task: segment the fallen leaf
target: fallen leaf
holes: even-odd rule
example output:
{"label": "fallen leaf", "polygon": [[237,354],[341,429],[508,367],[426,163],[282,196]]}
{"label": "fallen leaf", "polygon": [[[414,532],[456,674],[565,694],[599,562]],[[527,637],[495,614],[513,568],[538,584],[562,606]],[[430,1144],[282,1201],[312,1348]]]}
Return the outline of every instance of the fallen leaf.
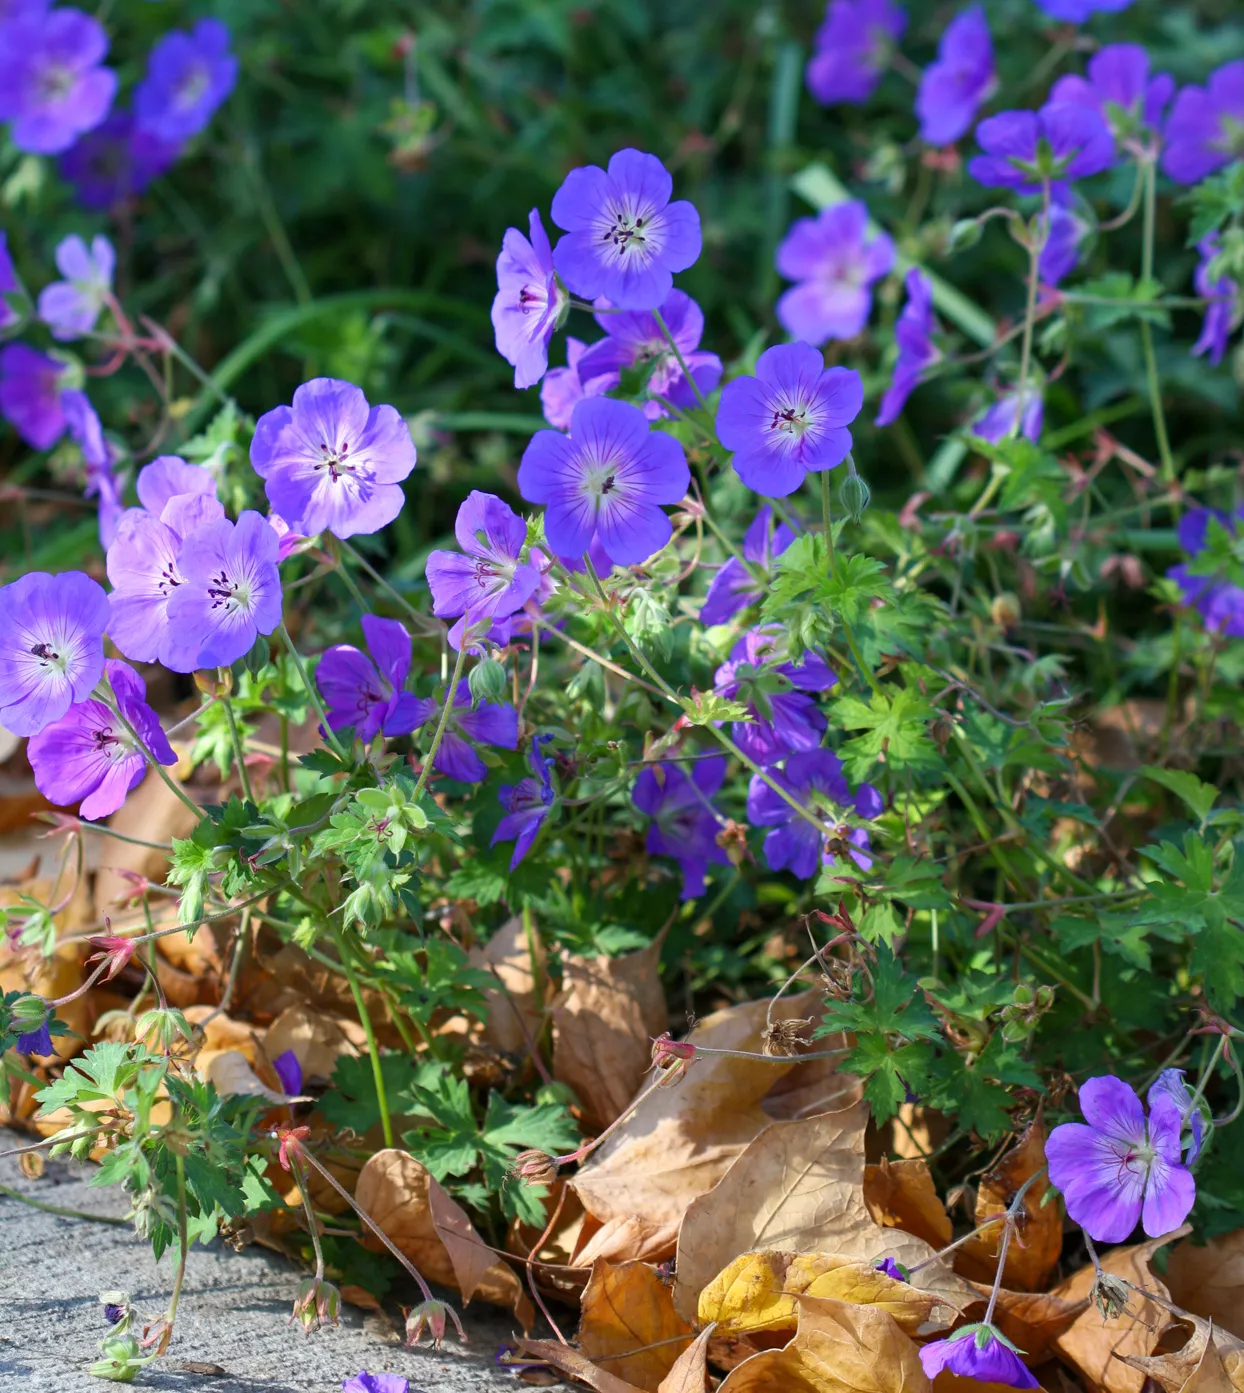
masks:
{"label": "fallen leaf", "polygon": [[[1233,1386],[1224,1364],[1223,1354],[1213,1325],[1210,1321],[1193,1318],[1186,1322],[1192,1326],[1192,1333],[1182,1348],[1156,1356],[1119,1355],[1123,1362],[1159,1384],[1166,1393],[1233,1393]],[[1232,1353],[1238,1356],[1244,1348],[1232,1339]]]}
{"label": "fallen leaf", "polygon": [[536,1038],[543,1024],[542,992],[548,989],[546,953],[538,932],[533,924],[530,944],[520,915],[508,919],[485,944],[471,948],[467,956],[470,965],[496,976],[498,987],[483,992],[488,1008],[483,1030],[484,1039],[497,1048],[515,1054],[525,1053],[530,1042]]}
{"label": "fallen leaf", "polygon": [[714,1327],[710,1325],[700,1332],[692,1344],[681,1353],[658,1388],[657,1393],[704,1393],[708,1383],[707,1358],[709,1342],[714,1334]]}
{"label": "fallen leaf", "polygon": [[1216,1325],[1237,1336],[1244,1337],[1244,1228],[1200,1245],[1187,1238],[1172,1250],[1165,1279],[1175,1303],[1196,1315],[1212,1320]]}
{"label": "fallen leaf", "polygon": [[298,1060],[304,1079],[330,1080],[341,1055],[358,1055],[362,1051],[348,1032],[353,1029],[362,1037],[362,1028],[355,1023],[335,1019],[300,1004],[284,1010],[269,1027],[263,1037],[263,1050],[270,1062],[290,1050]]}
{"label": "fallen leaf", "polygon": [[893,1161],[883,1158],[879,1164],[866,1166],[864,1178],[864,1199],[872,1219],[881,1226],[898,1228],[921,1238],[936,1248],[946,1247],[952,1239],[953,1225],[936,1190],[927,1163],[922,1159],[904,1159]]}
{"label": "fallen leaf", "polygon": [[[50,956],[44,959],[36,949],[15,949],[10,938],[0,934],[0,996],[9,991],[31,992],[50,1000],[67,996],[82,984],[84,958],[90,950],[84,942],[57,942]],[[54,1057],[65,1062],[87,1046],[98,1011],[98,999],[91,992],[57,1007],[56,1016],[68,1026],[71,1033],[52,1037]],[[24,894],[42,905],[58,903],[72,884],[72,857],[63,884],[58,887],[53,880],[42,878],[27,880],[16,886],[0,886],[0,909],[16,906]],[[52,917],[58,941],[80,930],[89,921],[90,901],[84,878],[74,887],[67,904]]]}
{"label": "fallen leaf", "polygon": [[701,1291],[698,1304],[698,1321],[716,1323],[720,1333],[737,1334],[776,1330],[796,1330],[800,1297],[830,1298],[862,1305],[876,1305],[889,1312],[908,1334],[913,1334],[926,1322],[939,1299],[907,1283],[888,1276],[869,1264],[831,1254],[770,1251],[744,1254],[734,1260]]}
{"label": "fallen leaf", "polygon": [[[1110,1393],[1141,1393],[1145,1375],[1121,1362],[1124,1356],[1147,1356],[1153,1353],[1170,1320],[1166,1311],[1155,1302],[1133,1296],[1127,1311],[1108,1321],[1092,1303],[1052,1344],[1057,1354],[1094,1384]],[[1163,1282],[1151,1271],[1150,1261],[1159,1248],[1190,1231],[1188,1226],[1139,1245],[1113,1249],[1102,1258],[1102,1269],[1169,1300],[1169,1294]],[[1073,1302],[1089,1296],[1096,1275],[1090,1263],[1053,1289],[1053,1295]]]}
{"label": "fallen leaf", "polygon": [[856,1393],[930,1393],[931,1385],[921,1366],[916,1346],[887,1312],[875,1306],[858,1306],[835,1300],[800,1297],[798,1329],[793,1340],[782,1349],[761,1352],[736,1367],[720,1385],[719,1393]]}
{"label": "fallen leaf", "polygon": [[[588,1212],[600,1225],[574,1260],[592,1257],[635,1257],[658,1261],[674,1253],[679,1223],[690,1202],[711,1190],[753,1138],[771,1123],[761,1103],[787,1073],[800,1067],[797,1058],[774,1060],[701,1056],[676,1085],[652,1092],[577,1173],[571,1182]],[[687,1039],[700,1046],[760,1052],[768,1002],[761,1000],[727,1008],[700,1021]],[[812,992],[781,998],[773,1012],[777,1020],[814,1014],[820,993]],[[704,1276],[706,1281],[742,1249],[735,1248]],[[694,1300],[683,1314],[694,1312]]]}
{"label": "fallen leaf", "polygon": [[[539,1201],[544,1217],[536,1224],[528,1224],[516,1219],[511,1222],[507,1235],[506,1250],[525,1261],[530,1258],[533,1276],[542,1288],[559,1294],[582,1290],[590,1274],[590,1267],[577,1268],[574,1264],[573,1255],[587,1218],[580,1202],[565,1180],[560,1178],[547,1188],[547,1194]],[[552,1229],[545,1234],[550,1217],[554,1220]]]}
{"label": "fallen leaf", "polygon": [[573,1347],[551,1340],[520,1339],[517,1343],[517,1351],[520,1356],[545,1363],[587,1384],[598,1393],[641,1393],[634,1385],[599,1367]]}
{"label": "fallen leaf", "polygon": [[[416,1158],[398,1149],[384,1149],[371,1156],[359,1174],[355,1194],[357,1203],[428,1281],[460,1288],[465,1305],[475,1294],[488,1302],[511,1308],[525,1329],[529,1329],[535,1314],[517,1276],[505,1262],[489,1252],[492,1261],[484,1268],[479,1250],[486,1248],[465,1214]],[[383,1245],[366,1227],[361,1242],[372,1251],[382,1251]]]}
{"label": "fallen leaf", "polygon": [[821,1113],[840,1110],[858,1102],[862,1096],[862,1084],[857,1077],[838,1072],[838,1057],[820,1057],[821,1052],[842,1048],[844,1054],[849,1047],[845,1033],[836,1033],[808,1043],[815,1056],[779,1078],[762,1100],[761,1105],[769,1120],[793,1120]]}
{"label": "fallen leaf", "polygon": [[211,1083],[220,1094],[227,1096],[261,1098],[278,1105],[307,1100],[303,1095],[289,1095],[270,1088],[258,1078],[244,1054],[237,1050],[212,1051],[205,1063],[196,1063],[196,1070],[205,1081]]}
{"label": "fallen leaf", "polygon": [[[1026,1363],[1036,1366],[1050,1354],[1053,1339],[1072,1325],[1089,1304],[1087,1296],[1074,1300],[1068,1300],[1049,1293],[1014,1292],[1002,1287],[998,1293],[994,1322],[1008,1339],[1024,1352]],[[978,1286],[982,1303],[987,1303],[992,1289],[991,1284]]]}
{"label": "fallen leaf", "polygon": [[946,1139],[950,1132],[950,1124],[944,1114],[917,1104],[905,1102],[899,1105],[899,1111],[886,1128],[890,1139],[884,1150],[902,1159],[924,1159],[931,1155]]}
{"label": "fallen leaf", "polygon": [[581,1297],[582,1316],[577,1343],[584,1354],[605,1370],[650,1393],[656,1393],[685,1347],[678,1338],[692,1339],[692,1328],[675,1313],[669,1287],[652,1265],[634,1260],[615,1265],[599,1260]]}
{"label": "fallen leaf", "polygon": [[[675,1306],[687,1319],[696,1313],[699,1292],[739,1254],[770,1248],[793,1252],[826,1252],[869,1263],[889,1253],[909,1268],[934,1256],[934,1250],[922,1240],[901,1230],[881,1228],[869,1215],[863,1196],[864,1136],[869,1116],[867,1105],[862,1105],[804,1120],[771,1124],[743,1152],[715,1188],[689,1205],[678,1235]],[[944,1323],[976,1299],[975,1291],[938,1261],[920,1270],[914,1283],[922,1290],[935,1292],[945,1302],[937,1317]]]}
{"label": "fallen leaf", "polygon": [[[1010,1290],[1029,1291],[1040,1290],[1059,1260],[1062,1246],[1062,1218],[1057,1203],[1041,1204],[1049,1185],[1038,1179],[1026,1191],[1008,1249],[1002,1283]],[[998,1165],[983,1177],[976,1200],[976,1226],[982,1225],[1005,1212],[1024,1183],[1045,1169],[1045,1127],[1039,1115]],[[972,1279],[993,1283],[1004,1226],[1000,1221],[968,1241],[957,1253],[955,1269]]]}
{"label": "fallen leaf", "polygon": [[586,1212],[572,1256],[572,1261],[576,1266],[591,1267],[597,1260],[626,1261],[637,1257],[648,1260],[660,1260],[669,1256],[672,1241],[670,1225],[665,1220],[646,1220],[638,1215],[621,1215],[601,1222],[593,1215]]}
{"label": "fallen leaf", "polygon": [[570,1086],[578,1097],[588,1132],[602,1130],[622,1114],[650,1067],[652,1038],[666,1030],[667,1014],[658,969],[664,934],[643,950],[614,958],[565,955],[562,960],[564,990],[551,1007],[554,1036],[553,1073],[557,1080]]}

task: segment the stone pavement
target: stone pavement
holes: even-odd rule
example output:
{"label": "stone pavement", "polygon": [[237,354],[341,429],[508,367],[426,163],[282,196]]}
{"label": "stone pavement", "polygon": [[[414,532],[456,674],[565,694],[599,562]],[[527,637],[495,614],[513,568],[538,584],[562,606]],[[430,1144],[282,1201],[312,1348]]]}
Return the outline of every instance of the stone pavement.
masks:
{"label": "stone pavement", "polygon": [[[363,1369],[398,1373],[410,1379],[411,1393],[484,1393],[525,1387],[514,1374],[495,1367],[494,1354],[517,1327],[508,1313],[474,1303],[464,1314],[470,1345],[447,1342],[443,1351],[402,1349],[395,1319],[343,1306],[341,1325],[308,1336],[287,1323],[300,1273],[278,1256],[254,1247],[235,1254],[217,1243],[191,1248],[174,1342],[166,1358],[140,1374],[134,1387],[197,1393],[339,1393],[342,1381]],[[106,1327],[97,1298],[102,1289],[127,1289],[140,1309],[157,1315],[166,1306],[174,1271],[169,1254],[156,1266],[149,1247],[124,1226],[53,1215],[0,1192],[0,1391],[18,1393],[101,1393],[110,1385],[86,1374]],[[14,1157],[0,1159],[0,1183],[49,1205],[116,1217],[126,1212],[118,1192],[88,1187],[93,1168],[51,1161],[43,1178],[33,1182],[22,1175]],[[0,1129],[0,1151],[29,1142],[32,1138]]]}

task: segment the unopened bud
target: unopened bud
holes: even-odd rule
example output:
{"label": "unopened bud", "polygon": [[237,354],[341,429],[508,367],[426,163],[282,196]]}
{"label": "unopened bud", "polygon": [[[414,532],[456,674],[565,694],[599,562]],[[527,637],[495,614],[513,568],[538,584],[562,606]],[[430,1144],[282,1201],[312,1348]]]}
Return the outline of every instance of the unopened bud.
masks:
{"label": "unopened bud", "polygon": [[1002,629],[1011,629],[1022,619],[1022,610],[1018,597],[1011,591],[999,593],[991,602],[990,609],[992,621]]}
{"label": "unopened bud", "polygon": [[332,1284],[320,1277],[311,1277],[300,1282],[289,1323],[299,1321],[307,1334],[320,1327],[338,1323],[341,1300],[339,1290]]}
{"label": "unopened bud", "polygon": [[17,1028],[18,1033],[25,1033],[29,1030],[35,1030],[47,1020],[49,1012],[46,1002],[38,995],[26,995],[20,997],[9,1006],[13,1025]]}
{"label": "unopened bud", "polygon": [[499,702],[504,699],[507,688],[507,677],[504,665],[493,659],[487,659],[475,665],[468,674],[468,686],[472,700],[475,704],[482,701]]}
{"label": "unopened bud", "polygon": [[951,229],[947,245],[947,251],[949,255],[971,248],[980,241],[982,234],[982,226],[978,217],[958,220]]}
{"label": "unopened bud", "polygon": [[453,1307],[442,1301],[433,1299],[422,1302],[407,1313],[405,1327],[405,1339],[408,1346],[415,1346],[420,1343],[425,1325],[430,1335],[435,1349],[440,1349],[446,1330],[446,1317],[450,1318],[460,1339],[466,1344],[467,1338],[459,1317]]}
{"label": "unopened bud", "polygon": [[1104,1271],[1099,1270],[1091,1289],[1092,1300],[1105,1320],[1115,1320],[1126,1310],[1130,1294],[1127,1284],[1120,1279]]}
{"label": "unopened bud", "polygon": [[279,1140],[278,1159],[282,1168],[288,1171],[292,1169],[292,1162],[299,1154],[302,1141],[309,1135],[310,1129],[306,1126],[278,1128],[276,1133]]}
{"label": "unopened bud", "polygon": [[858,523],[869,505],[871,495],[868,486],[852,466],[847,476],[843,481],[840,488],[840,499],[844,509],[853,522]]}
{"label": "unopened bud", "polygon": [[139,1371],[149,1360],[143,1355],[138,1341],[130,1334],[113,1334],[100,1342],[101,1358],[90,1366],[89,1373],[94,1377],[116,1382],[132,1382]]}
{"label": "unopened bud", "polygon": [[558,1177],[558,1168],[552,1157],[545,1152],[533,1148],[520,1153],[515,1157],[510,1172],[529,1185],[552,1185]]}
{"label": "unopened bud", "polygon": [[671,1087],[680,1082],[696,1055],[696,1046],[688,1041],[674,1041],[667,1032],[653,1040],[652,1068],[663,1075],[659,1084],[664,1087]]}
{"label": "unopened bud", "polygon": [[199,692],[210,698],[222,698],[230,696],[233,690],[233,681],[231,669],[205,669],[197,671],[193,674],[193,681]]}
{"label": "unopened bud", "polygon": [[765,1056],[778,1057],[788,1057],[796,1054],[800,1046],[806,1043],[805,1030],[811,1023],[811,1018],[775,1021],[768,1025],[762,1035],[762,1049]]}
{"label": "unopened bud", "polygon": [[179,1041],[194,1042],[193,1031],[183,1012],[179,1009],[165,1006],[146,1011],[135,1023],[135,1038],[144,1041],[151,1047],[170,1052]]}

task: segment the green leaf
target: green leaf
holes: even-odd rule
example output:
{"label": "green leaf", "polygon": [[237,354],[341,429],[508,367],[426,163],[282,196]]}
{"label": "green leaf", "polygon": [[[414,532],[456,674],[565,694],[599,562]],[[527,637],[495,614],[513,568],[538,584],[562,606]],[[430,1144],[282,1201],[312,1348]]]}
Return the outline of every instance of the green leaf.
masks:
{"label": "green leaf", "polygon": [[926,732],[926,724],[934,713],[932,707],[914,690],[904,688],[873,691],[867,704],[855,695],[841,698],[832,706],[833,716],[839,726],[852,730],[864,730],[869,733],[846,741],[840,752],[849,774],[854,779],[863,778],[883,756],[886,763],[917,768],[933,766],[940,758],[936,745]]}
{"label": "green leaf", "polygon": [[702,726],[725,721],[751,721],[752,715],[746,704],[725,698],[710,690],[696,693],[692,696],[679,696],[679,702],[690,724]]}
{"label": "green leaf", "polygon": [[1080,293],[1103,299],[1111,303],[1084,305],[1086,327],[1099,332],[1105,330],[1134,317],[1164,328],[1170,328],[1169,311],[1146,303],[1162,297],[1163,285],[1154,279],[1134,281],[1128,272],[1112,271],[1086,282],[1079,289]]}
{"label": "green leaf", "polygon": [[1174,793],[1194,812],[1200,823],[1204,824],[1219,795],[1219,790],[1214,786],[1204,782],[1190,772],[1167,769],[1146,765],[1141,768],[1140,773]]}
{"label": "green leaf", "polygon": [[[380,1109],[370,1057],[343,1055],[337,1059],[330,1088],[319,1100],[318,1109],[333,1127],[350,1130],[361,1137],[380,1122]],[[405,1053],[393,1051],[380,1053],[380,1068],[390,1112],[400,1115],[421,1111],[413,1098],[416,1087],[433,1087],[444,1067],[433,1061],[417,1062]]]}
{"label": "green leaf", "polygon": [[870,906],[861,919],[859,925],[859,933],[869,943],[883,943],[892,950],[895,942],[905,931],[904,925],[900,923],[891,905],[887,903],[879,903]]}

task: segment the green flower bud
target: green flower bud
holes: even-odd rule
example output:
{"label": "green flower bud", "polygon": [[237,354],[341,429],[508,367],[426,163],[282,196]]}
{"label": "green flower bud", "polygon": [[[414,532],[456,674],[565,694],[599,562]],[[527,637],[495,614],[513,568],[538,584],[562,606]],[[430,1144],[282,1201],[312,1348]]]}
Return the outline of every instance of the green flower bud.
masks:
{"label": "green flower bud", "polygon": [[14,1026],[19,1028],[19,1033],[24,1034],[39,1027],[48,1019],[49,1011],[45,1001],[37,995],[24,995],[10,1005],[11,1018]]}
{"label": "green flower bud", "polygon": [[861,519],[870,502],[870,491],[868,487],[852,466],[840,489],[840,499],[845,510],[853,522],[858,523]]}
{"label": "green flower bud", "polygon": [[499,702],[504,699],[507,688],[507,676],[505,667],[497,660],[489,659],[476,664],[468,674],[468,686],[473,702],[477,703],[482,701]]}

